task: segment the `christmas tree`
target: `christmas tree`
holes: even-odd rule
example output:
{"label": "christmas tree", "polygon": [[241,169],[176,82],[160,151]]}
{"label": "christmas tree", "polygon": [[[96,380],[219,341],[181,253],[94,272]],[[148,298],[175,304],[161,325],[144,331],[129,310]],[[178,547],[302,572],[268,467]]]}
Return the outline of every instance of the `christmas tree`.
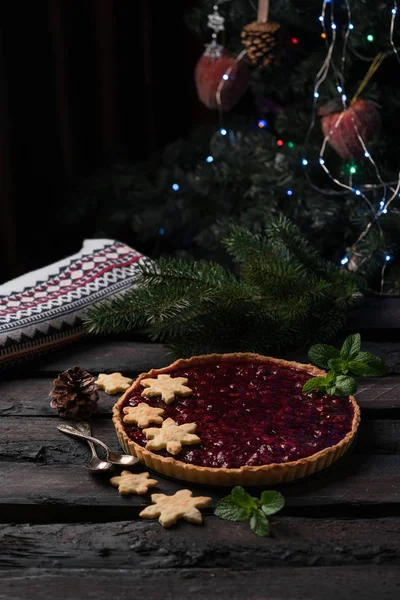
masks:
{"label": "christmas tree", "polygon": [[[155,165],[116,165],[107,176],[98,180],[89,194],[101,202],[101,196],[113,194],[112,213],[103,217],[116,228],[108,234],[118,234],[118,227],[129,218],[133,238],[154,258],[167,254],[180,258],[212,260],[235,272],[235,258],[244,261],[246,277],[235,281],[233,296],[254,297],[267,292],[262,282],[273,260],[278,273],[297,269],[298,298],[312,295],[316,304],[297,303],[287,289],[273,286],[276,301],[284,293],[284,311],[272,314],[271,296],[268,305],[253,311],[266,317],[259,330],[265,333],[275,317],[281,323],[285,312],[294,318],[277,332],[273,326],[277,347],[283,347],[290,332],[297,331],[292,341],[302,344],[324,335],[321,315],[331,314],[327,331],[333,333],[343,321],[345,309],[362,289],[378,293],[396,293],[397,281],[396,253],[399,242],[399,194],[400,190],[399,149],[400,58],[398,52],[399,18],[396,0],[384,0],[379,4],[362,0],[329,1],[313,0],[224,0],[217,2],[203,0],[187,18],[188,26],[205,40],[206,49],[193,69],[199,98],[216,116],[211,130],[195,130],[189,139],[170,144]],[[153,299],[160,293],[161,275],[164,279],[165,301],[174,302],[171,285],[165,285],[166,276],[186,277],[190,268],[178,260],[163,264],[160,271],[143,274],[144,297],[149,290],[153,295],[149,305],[155,310],[164,308]],[[328,297],[332,292],[332,266],[317,273],[309,263],[315,251],[322,261],[329,260],[346,278],[346,291],[329,304]],[[89,327],[95,332],[126,328],[103,308],[90,316]],[[145,299],[134,294],[139,318],[129,325],[136,328],[152,321],[149,311],[139,311]],[[178,333],[166,326],[166,340],[183,339],[179,308],[175,308]],[[261,261],[255,268],[250,253],[255,238],[264,248]],[[311,311],[319,324],[311,335],[303,317]],[[186,306],[191,306],[197,293],[204,296],[207,285],[194,290]],[[150,329],[155,339],[163,339],[163,324]],[[287,245],[291,225],[300,248]],[[259,341],[244,340],[240,349],[259,348]],[[215,292],[219,285],[210,275],[209,288]],[[247,251],[242,256],[238,245],[244,238]],[[240,284],[257,286],[257,291],[235,287]],[[235,316],[225,307],[224,317],[231,320]],[[219,272],[220,283],[229,275]],[[272,347],[268,341],[261,350]],[[288,278],[294,283],[295,271]],[[241,339],[241,328],[235,339]]]}

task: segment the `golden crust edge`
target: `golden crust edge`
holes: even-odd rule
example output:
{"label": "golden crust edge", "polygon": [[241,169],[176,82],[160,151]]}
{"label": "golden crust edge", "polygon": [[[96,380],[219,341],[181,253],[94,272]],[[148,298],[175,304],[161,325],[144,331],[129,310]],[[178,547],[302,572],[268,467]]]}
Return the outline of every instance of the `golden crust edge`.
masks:
{"label": "golden crust edge", "polygon": [[290,481],[310,475],[327,467],[344,455],[351,445],[357,432],[360,421],[360,408],[353,396],[349,396],[354,412],[351,430],[346,435],[339,443],[307,457],[287,463],[273,463],[268,465],[250,466],[243,466],[239,468],[222,468],[206,467],[188,464],[171,457],[160,456],[146,449],[130,439],[125,432],[122,421],[120,408],[128,394],[132,391],[139,389],[141,379],[148,377],[155,377],[159,374],[172,372],[180,368],[185,368],[218,361],[224,362],[260,360],[262,362],[270,362],[297,370],[305,371],[312,376],[324,376],[326,372],[310,364],[305,364],[252,353],[239,353],[215,354],[195,356],[188,359],[178,359],[166,367],[151,370],[138,376],[113,407],[113,421],[121,447],[129,454],[136,456],[142,464],[154,471],[163,475],[188,482],[220,486],[247,485],[271,485]]}

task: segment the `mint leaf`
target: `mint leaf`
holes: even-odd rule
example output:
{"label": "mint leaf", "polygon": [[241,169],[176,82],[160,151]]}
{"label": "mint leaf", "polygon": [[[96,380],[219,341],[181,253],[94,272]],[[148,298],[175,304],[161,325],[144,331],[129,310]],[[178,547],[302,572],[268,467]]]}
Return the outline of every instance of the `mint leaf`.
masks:
{"label": "mint leaf", "polygon": [[356,358],[357,354],[360,352],[361,344],[361,338],[360,334],[353,334],[348,337],[344,342],[341,349],[340,354],[340,358],[345,361],[349,361]]}
{"label": "mint leaf", "polygon": [[231,492],[231,498],[234,503],[243,508],[250,510],[258,507],[257,501],[240,486],[235,486]]}
{"label": "mint leaf", "polygon": [[348,376],[338,375],[336,379],[336,382],[334,394],[341,396],[348,396],[354,394],[357,390],[357,383],[353,378]]}
{"label": "mint leaf", "polygon": [[261,509],[265,515],[271,515],[279,511],[284,507],[285,501],[284,497],[278,491],[269,490],[262,492],[260,500],[261,505]]}
{"label": "mint leaf", "polygon": [[328,385],[334,383],[336,378],[336,374],[334,370],[329,370],[325,378],[326,380],[326,384]]}
{"label": "mint leaf", "polygon": [[250,520],[250,526],[252,530],[256,535],[261,536],[270,536],[270,530],[268,521],[265,515],[262,510],[258,509],[252,513]]}
{"label": "mint leaf", "polygon": [[317,366],[324,368],[328,368],[329,364],[329,360],[339,358],[340,355],[338,350],[332,346],[323,344],[316,344],[309,349],[308,356],[311,362]]}
{"label": "mint leaf", "polygon": [[379,357],[371,353],[367,352],[359,352],[353,360],[349,362],[349,367],[352,372],[357,375],[362,376],[378,376],[385,375],[388,371],[387,367],[384,361]]}
{"label": "mint leaf", "polygon": [[328,382],[326,377],[316,377],[309,379],[303,386],[302,391],[305,393],[309,392],[314,390],[325,391],[326,388],[329,382]]}
{"label": "mint leaf", "polygon": [[218,501],[215,510],[215,515],[222,519],[226,520],[235,521],[245,521],[249,519],[251,514],[250,510],[237,505],[232,499],[230,495]]}
{"label": "mint leaf", "polygon": [[337,374],[345,374],[349,371],[347,361],[342,360],[341,358],[336,358],[338,359],[333,359],[329,360],[329,367]]}

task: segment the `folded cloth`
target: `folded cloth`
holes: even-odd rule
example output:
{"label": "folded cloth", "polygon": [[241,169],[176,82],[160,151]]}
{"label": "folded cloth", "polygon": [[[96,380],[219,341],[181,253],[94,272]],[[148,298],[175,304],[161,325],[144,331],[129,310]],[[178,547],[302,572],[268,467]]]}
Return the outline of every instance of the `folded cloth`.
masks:
{"label": "folded cloth", "polygon": [[84,240],[82,249],[78,253],[60,261],[17,278],[0,286],[0,370],[13,365],[17,362],[39,355],[85,335],[82,320],[83,313],[90,305],[125,291],[133,285],[139,273],[139,265],[149,260],[137,251],[118,241],[106,239]]}

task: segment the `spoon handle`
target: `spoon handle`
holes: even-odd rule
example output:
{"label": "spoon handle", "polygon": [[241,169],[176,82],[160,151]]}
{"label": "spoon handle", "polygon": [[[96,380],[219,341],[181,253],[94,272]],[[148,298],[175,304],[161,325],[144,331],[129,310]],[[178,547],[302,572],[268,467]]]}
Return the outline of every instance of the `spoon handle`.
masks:
{"label": "spoon handle", "polygon": [[61,424],[56,427],[62,432],[76,437],[77,437],[93,442],[97,443],[103,447],[108,453],[110,449],[105,445],[105,443],[100,440],[89,435],[84,434],[78,430],[71,426],[66,424]]}

